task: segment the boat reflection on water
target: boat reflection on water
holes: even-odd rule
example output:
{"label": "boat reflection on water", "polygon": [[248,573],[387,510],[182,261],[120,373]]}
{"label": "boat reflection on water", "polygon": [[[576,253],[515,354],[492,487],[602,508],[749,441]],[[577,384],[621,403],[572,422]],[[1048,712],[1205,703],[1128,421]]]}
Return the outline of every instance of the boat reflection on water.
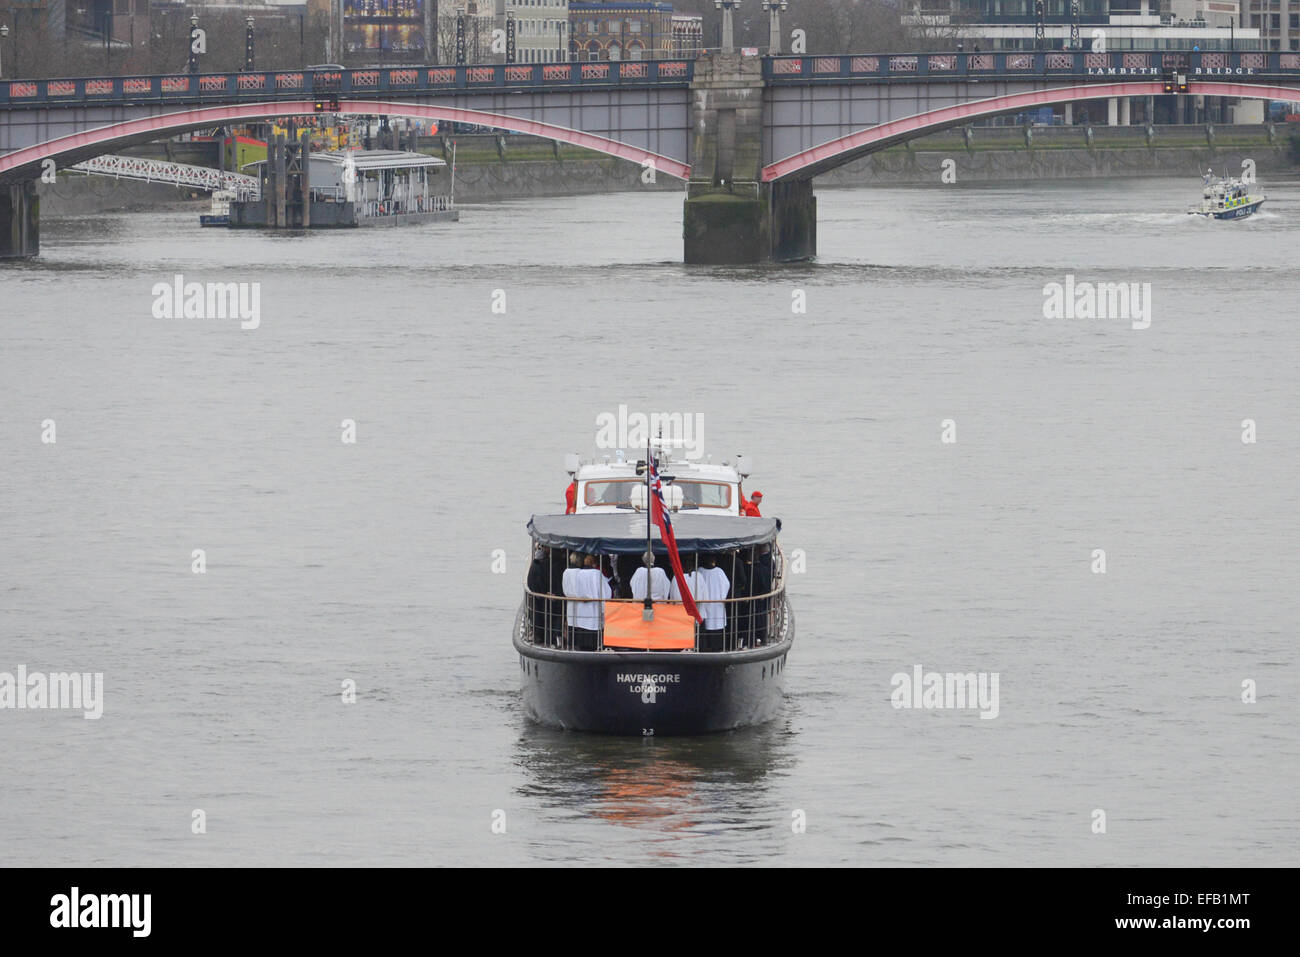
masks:
{"label": "boat reflection on water", "polygon": [[517,741],[515,762],[526,780],[517,791],[540,805],[561,809],[565,817],[597,820],[639,832],[644,855],[670,858],[686,851],[676,841],[726,831],[769,831],[775,834],[788,833],[788,808],[778,807],[772,784],[790,774],[796,763],[795,736],[784,719],[756,727],[716,735],[632,740],[612,736],[569,732],[528,724]]}

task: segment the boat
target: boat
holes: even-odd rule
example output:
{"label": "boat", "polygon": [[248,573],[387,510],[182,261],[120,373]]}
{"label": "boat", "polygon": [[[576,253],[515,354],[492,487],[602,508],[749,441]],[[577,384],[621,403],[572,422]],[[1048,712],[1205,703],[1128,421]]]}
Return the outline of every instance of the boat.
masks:
{"label": "boat", "polygon": [[[794,615],[786,596],[786,561],[779,545],[780,519],[745,514],[743,483],[749,472],[743,455],[734,463],[695,462],[651,444],[635,462],[621,449],[613,460],[579,462],[575,454],[566,459],[573,494],[571,509],[564,514],[532,515],[527,525],[534,551],[512,638],[521,671],[523,709],[530,720],[554,728],[643,737],[721,732],[764,723],[778,716],[783,700],[783,676],[795,633]],[[693,618],[684,597],[692,591],[700,616]]]}
{"label": "boat", "polygon": [[237,193],[232,190],[214,190],[211,197],[211,203],[210,214],[200,214],[200,225],[205,227],[230,225],[230,204],[238,198]]}
{"label": "boat", "polygon": [[1263,193],[1251,193],[1249,185],[1239,179],[1225,176],[1215,180],[1212,169],[1203,176],[1203,195],[1201,203],[1188,209],[1188,214],[1223,220],[1249,217],[1262,206],[1266,198]]}

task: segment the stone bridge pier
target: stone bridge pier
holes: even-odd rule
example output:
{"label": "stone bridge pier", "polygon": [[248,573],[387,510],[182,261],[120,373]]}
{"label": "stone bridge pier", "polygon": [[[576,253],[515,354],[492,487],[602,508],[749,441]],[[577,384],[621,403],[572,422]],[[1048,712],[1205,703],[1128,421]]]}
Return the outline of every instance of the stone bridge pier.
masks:
{"label": "stone bridge pier", "polygon": [[0,184],[0,259],[29,258],[39,255],[39,201],[34,180],[15,184]]}
{"label": "stone bridge pier", "polygon": [[689,264],[739,264],[808,259],[816,255],[816,203],[810,178],[767,183],[761,182],[764,85],[760,58],[721,53],[698,58],[692,84],[691,177],[688,183],[683,218],[684,261]]}

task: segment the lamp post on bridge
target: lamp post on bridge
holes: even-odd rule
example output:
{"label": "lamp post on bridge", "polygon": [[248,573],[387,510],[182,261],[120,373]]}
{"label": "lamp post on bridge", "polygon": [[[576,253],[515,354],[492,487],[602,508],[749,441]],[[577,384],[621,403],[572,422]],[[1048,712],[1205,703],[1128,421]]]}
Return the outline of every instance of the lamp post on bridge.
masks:
{"label": "lamp post on bridge", "polygon": [[1044,0],[1035,0],[1034,7],[1036,16],[1035,37],[1035,50],[1044,50],[1046,45],[1045,28],[1045,4]]}
{"label": "lamp post on bridge", "polygon": [[254,19],[251,15],[246,18],[246,47],[245,64],[244,68],[246,72],[252,72],[255,68],[254,24]]}
{"label": "lamp post on bridge", "polygon": [[106,11],[105,17],[104,41],[106,64],[106,73],[111,73],[111,57],[113,37],[114,12],[111,8]]}
{"label": "lamp post on bridge", "polygon": [[1072,49],[1077,50],[1081,48],[1079,19],[1080,15],[1080,7],[1079,0],[1071,0],[1070,8],[1071,18],[1070,45]]}
{"label": "lamp post on bridge", "polygon": [[769,12],[769,42],[768,55],[779,55],[781,51],[781,37],[780,14],[788,8],[788,0],[762,0],[762,8]]}
{"label": "lamp post on bridge", "polygon": [[732,12],[737,4],[738,0],[714,0],[715,8],[722,10],[722,24],[721,53],[734,53],[734,42]]}
{"label": "lamp post on bridge", "polygon": [[10,32],[8,25],[0,25],[0,77],[3,77],[3,45],[4,41],[8,36]]}
{"label": "lamp post on bridge", "polygon": [[198,53],[200,33],[198,26],[198,19],[197,15],[191,15],[190,20],[188,72],[192,74],[198,74]]}

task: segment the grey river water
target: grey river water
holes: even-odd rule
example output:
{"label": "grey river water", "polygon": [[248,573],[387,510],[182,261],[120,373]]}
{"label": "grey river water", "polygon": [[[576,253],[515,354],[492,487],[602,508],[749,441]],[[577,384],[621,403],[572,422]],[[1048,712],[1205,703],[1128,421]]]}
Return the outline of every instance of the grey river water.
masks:
{"label": "grey river water", "polygon": [[[824,190],[819,193],[819,262],[766,269],[681,266],[681,195],[641,192],[466,207],[460,224],[284,236],[198,229],[193,212],[138,213],[46,221],[41,259],[0,268],[0,670],[104,672],[104,713],[0,710],[0,837],[7,864],[230,865],[598,863],[1175,865],[1298,864],[1300,470],[1300,272],[1296,271],[1300,182],[1268,182],[1265,212],[1237,224],[1188,218],[1198,182],[1151,180],[968,188]],[[783,519],[785,549],[804,549],[807,570],[790,581],[798,625],[781,718],[754,730],[694,739],[617,739],[537,729],[523,717],[510,634],[524,578],[529,514],[563,509],[565,451],[592,452],[597,414],[629,410],[701,412],[712,455],[751,454],[766,513]],[[891,677],[916,667],[1000,675],[999,714],[892,707]],[[152,286],[184,280],[260,283],[260,321],[154,318]],[[1150,283],[1150,328],[1119,318],[1044,318],[1045,284],[1076,282]],[[340,441],[342,419],[356,420],[356,444]],[[192,550],[205,550],[206,574],[191,573]]]}

